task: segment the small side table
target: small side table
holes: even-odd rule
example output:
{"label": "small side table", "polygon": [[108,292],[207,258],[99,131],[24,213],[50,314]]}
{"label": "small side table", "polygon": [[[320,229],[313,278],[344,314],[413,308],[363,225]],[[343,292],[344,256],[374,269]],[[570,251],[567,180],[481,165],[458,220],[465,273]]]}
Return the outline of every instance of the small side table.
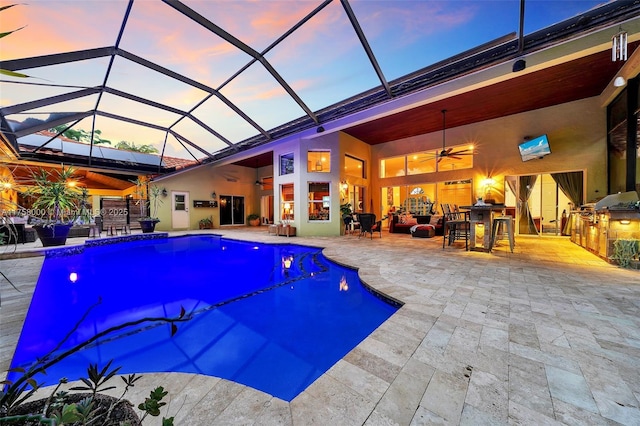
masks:
{"label": "small side table", "polygon": [[277,231],[277,235],[280,236],[285,236],[289,237],[292,236],[296,236],[296,227],[288,225],[288,226],[279,225]]}

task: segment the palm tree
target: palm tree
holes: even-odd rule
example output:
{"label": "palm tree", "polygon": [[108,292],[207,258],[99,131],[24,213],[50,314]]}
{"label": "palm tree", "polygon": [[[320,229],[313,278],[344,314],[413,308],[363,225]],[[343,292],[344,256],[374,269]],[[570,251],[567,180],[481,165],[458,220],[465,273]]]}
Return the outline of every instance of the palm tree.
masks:
{"label": "palm tree", "polygon": [[[0,74],[8,75],[8,76],[24,78],[29,78],[30,76],[20,73],[8,70],[2,69],[0,69]],[[0,38],[2,38],[22,29],[24,26],[12,31],[2,32],[0,32]],[[13,4],[9,5],[3,6],[0,7],[0,11],[2,11],[10,8],[17,5],[18,4]]]}
{"label": "palm tree", "polygon": [[[80,142],[89,143],[91,142],[91,133],[83,129],[76,129],[78,130],[72,128],[66,129],[67,125],[58,125],[49,130],[60,134],[65,137],[72,140]],[[93,142],[95,145],[102,144],[106,144],[111,145],[111,141],[101,137],[102,132],[98,128],[93,133]]]}
{"label": "palm tree", "polygon": [[143,153],[153,154],[159,152],[158,149],[151,145],[147,144],[137,145],[133,142],[121,141],[115,145],[115,148],[125,150]]}

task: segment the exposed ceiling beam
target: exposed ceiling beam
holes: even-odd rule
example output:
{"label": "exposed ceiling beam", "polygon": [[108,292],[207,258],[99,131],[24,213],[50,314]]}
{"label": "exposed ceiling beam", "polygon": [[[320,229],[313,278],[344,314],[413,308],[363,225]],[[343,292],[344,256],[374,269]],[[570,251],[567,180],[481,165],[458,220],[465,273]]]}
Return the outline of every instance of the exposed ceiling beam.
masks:
{"label": "exposed ceiling beam", "polygon": [[96,94],[103,90],[99,87],[89,88],[77,91],[40,99],[33,101],[27,102],[6,107],[0,109],[0,114],[5,115],[9,115],[31,110],[79,98]]}
{"label": "exposed ceiling beam", "polygon": [[172,7],[176,10],[233,45],[261,63],[265,68],[289,95],[303,110],[311,118],[318,124],[318,118],[309,108],[296,93],[264,57],[258,52],[207,19],[182,3],[176,0],[161,0]]}
{"label": "exposed ceiling beam", "polygon": [[91,110],[90,111],[74,113],[75,114],[66,115],[59,118],[53,119],[45,122],[45,121],[40,122],[28,127],[22,128],[14,132],[13,132],[17,138],[32,134],[41,131],[50,129],[59,125],[63,125],[71,121],[80,120],[87,117],[92,115],[95,112]]}
{"label": "exposed ceiling beam", "polygon": [[391,98],[392,94],[391,89],[378,63],[376,58],[360,25],[348,1],[349,0],[341,0],[344,9],[365,51],[367,56],[388,96]]}
{"label": "exposed ceiling beam", "polygon": [[71,62],[86,60],[109,56],[115,53],[115,47],[106,47],[63,53],[26,58],[0,61],[0,69],[5,69],[13,71],[63,64]]}

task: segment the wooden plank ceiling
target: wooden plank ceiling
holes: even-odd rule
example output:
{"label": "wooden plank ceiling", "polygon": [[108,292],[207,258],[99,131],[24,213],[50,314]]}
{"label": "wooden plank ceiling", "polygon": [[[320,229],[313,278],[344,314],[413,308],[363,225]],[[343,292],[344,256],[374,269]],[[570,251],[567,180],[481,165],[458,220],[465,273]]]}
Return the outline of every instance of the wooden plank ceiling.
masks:
{"label": "wooden plank ceiling", "polygon": [[[446,127],[451,128],[561,104],[599,95],[613,78],[625,62],[612,62],[610,51],[598,53],[518,77],[493,85],[391,115],[366,123],[347,128],[345,132],[371,145],[379,144],[442,130],[442,110],[446,109]],[[630,46],[630,51],[637,46]]]}

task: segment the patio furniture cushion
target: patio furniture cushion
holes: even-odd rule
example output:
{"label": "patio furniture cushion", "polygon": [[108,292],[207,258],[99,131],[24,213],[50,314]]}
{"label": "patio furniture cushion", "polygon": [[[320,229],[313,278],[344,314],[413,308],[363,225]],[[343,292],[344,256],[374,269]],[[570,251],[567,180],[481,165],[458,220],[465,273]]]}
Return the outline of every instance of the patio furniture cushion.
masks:
{"label": "patio furniture cushion", "polygon": [[412,237],[426,238],[430,238],[435,236],[435,227],[432,225],[414,225],[410,230]]}

